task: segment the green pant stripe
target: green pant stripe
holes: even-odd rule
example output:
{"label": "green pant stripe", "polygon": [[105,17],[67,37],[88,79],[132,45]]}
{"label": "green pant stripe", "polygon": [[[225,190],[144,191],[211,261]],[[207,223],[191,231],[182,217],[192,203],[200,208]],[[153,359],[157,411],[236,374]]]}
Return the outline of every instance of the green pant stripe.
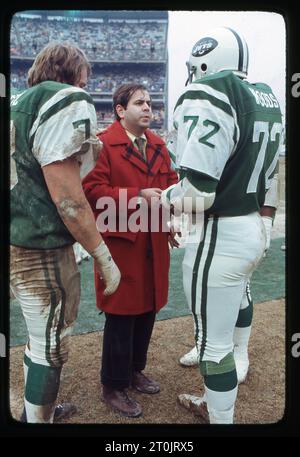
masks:
{"label": "green pant stripe", "polygon": [[204,222],[204,232],[203,239],[199,244],[194,264],[193,269],[192,275],[191,296],[191,305],[192,313],[195,314],[196,308],[196,293],[198,277],[198,271],[201,258],[203,251],[208,221],[207,217],[205,217]]}
{"label": "green pant stripe", "polygon": [[60,337],[64,324],[65,313],[66,301],[66,292],[64,287],[63,286],[60,273],[59,266],[59,262],[57,258],[56,257],[55,268],[55,277],[61,293],[61,310],[57,327],[56,338],[56,346],[58,351],[59,357],[59,361],[62,366],[63,363],[62,356],[59,351],[60,347]]}
{"label": "green pant stripe", "polygon": [[199,334],[199,325],[198,318],[196,312],[196,293],[198,277],[198,271],[201,258],[203,252],[204,242],[206,235],[206,231],[207,227],[208,219],[209,218],[205,217],[204,222],[204,232],[203,239],[199,244],[194,264],[193,269],[192,281],[191,290],[191,310],[194,317],[195,327],[195,337],[196,345],[198,340]]}
{"label": "green pant stripe", "polygon": [[51,357],[50,342],[50,335],[51,331],[52,323],[57,302],[56,293],[51,282],[47,262],[46,252],[41,254],[41,259],[45,277],[45,281],[46,285],[50,292],[50,310],[47,322],[45,336],[46,341],[45,348],[45,357],[50,366],[52,363]]}
{"label": "green pant stripe", "polygon": [[192,314],[193,314],[195,326],[195,336],[194,334],[195,342],[196,346],[198,347],[199,330],[199,320],[197,314],[193,312]]}
{"label": "green pant stripe", "polygon": [[[43,256],[43,265],[44,269],[45,279],[47,286],[50,291],[50,310],[46,328],[46,336],[45,356],[48,363],[52,365],[50,338],[51,330],[55,313],[55,310],[59,302],[59,297],[57,297],[57,287],[61,294],[61,310],[57,326],[56,337],[56,343],[57,353],[59,353],[60,345],[60,338],[61,330],[63,326],[65,311],[66,294],[65,290],[62,285],[59,270],[59,264],[57,254],[55,254],[56,258],[55,259],[54,269],[56,282],[56,287],[54,288],[51,281],[47,264],[46,254],[42,254]],[[59,361],[62,366],[63,362],[59,357]]]}
{"label": "green pant stripe", "polygon": [[214,215],[212,226],[211,236],[209,248],[203,271],[202,287],[201,302],[201,306],[200,310],[202,325],[202,338],[200,350],[200,361],[202,360],[204,353],[206,345],[207,339],[207,288],[209,271],[214,253],[217,237],[218,217]]}

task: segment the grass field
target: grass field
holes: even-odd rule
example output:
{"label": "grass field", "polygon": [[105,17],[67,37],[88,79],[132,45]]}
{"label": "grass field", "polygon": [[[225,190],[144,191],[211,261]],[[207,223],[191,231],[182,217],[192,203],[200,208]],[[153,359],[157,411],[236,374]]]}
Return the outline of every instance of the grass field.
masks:
{"label": "grass field", "polygon": [[[254,273],[252,279],[252,296],[254,303],[258,303],[279,298],[285,297],[285,252],[280,250],[280,247],[283,242],[283,238],[273,239],[267,256],[262,262],[259,267]],[[93,276],[93,261],[83,261],[80,266],[82,294],[78,318],[74,330],[75,334],[85,333],[103,329],[104,323],[104,316],[99,314],[99,310],[96,309]],[[169,300],[167,305],[158,314],[157,319],[159,320],[188,315],[189,311],[183,291],[181,265],[184,253],[184,249],[172,250],[171,259],[170,279],[169,292]],[[13,299],[11,303],[10,324],[10,345],[13,346],[26,343],[26,334],[27,334],[24,320],[18,303]]]}

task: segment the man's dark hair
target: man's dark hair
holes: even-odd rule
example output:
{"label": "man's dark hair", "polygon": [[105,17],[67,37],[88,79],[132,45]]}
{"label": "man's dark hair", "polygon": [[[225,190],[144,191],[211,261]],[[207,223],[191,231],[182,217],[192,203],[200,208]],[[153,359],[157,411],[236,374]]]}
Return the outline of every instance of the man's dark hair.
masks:
{"label": "man's dark hair", "polygon": [[117,88],[113,95],[113,109],[116,120],[120,120],[120,118],[118,114],[117,115],[116,107],[117,105],[121,105],[124,109],[126,109],[129,101],[132,96],[135,92],[139,90],[144,91],[148,91],[148,90],[144,85],[132,83],[127,83],[129,84],[124,84]]}

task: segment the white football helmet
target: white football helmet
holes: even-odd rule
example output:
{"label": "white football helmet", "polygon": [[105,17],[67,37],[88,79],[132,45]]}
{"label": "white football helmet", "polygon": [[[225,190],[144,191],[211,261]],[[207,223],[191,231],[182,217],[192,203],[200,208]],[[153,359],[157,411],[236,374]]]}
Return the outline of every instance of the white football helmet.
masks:
{"label": "white football helmet", "polygon": [[242,36],[230,28],[224,27],[218,27],[209,32],[194,44],[188,63],[186,62],[188,69],[188,79],[186,84],[192,82],[193,76],[197,79],[225,70],[232,70],[238,77],[247,78],[249,56],[247,43]]}

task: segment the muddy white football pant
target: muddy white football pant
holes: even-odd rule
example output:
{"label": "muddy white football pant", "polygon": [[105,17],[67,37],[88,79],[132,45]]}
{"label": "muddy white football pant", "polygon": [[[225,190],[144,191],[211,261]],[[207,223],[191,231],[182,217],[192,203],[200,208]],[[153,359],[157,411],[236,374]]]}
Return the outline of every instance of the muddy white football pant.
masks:
{"label": "muddy white football pant", "polygon": [[28,422],[53,422],[55,403],[59,388],[61,370],[68,357],[70,336],[77,316],[80,297],[80,274],[77,267],[72,246],[57,249],[45,250],[30,250],[19,247],[11,246],[10,257],[10,284],[13,293],[20,304],[25,319],[29,337],[24,356],[25,398],[25,405]]}
{"label": "muddy white football pant", "polygon": [[251,274],[262,257],[265,248],[266,238],[263,223],[260,215],[256,212],[245,216],[229,217],[221,217],[213,216],[205,219],[202,228],[194,227],[187,241],[183,263],[183,283],[187,300],[194,317],[195,338],[200,356],[200,370],[204,378],[206,399],[211,423],[233,423],[234,406],[237,393],[237,379],[233,351],[233,337],[234,331],[247,283]]}

